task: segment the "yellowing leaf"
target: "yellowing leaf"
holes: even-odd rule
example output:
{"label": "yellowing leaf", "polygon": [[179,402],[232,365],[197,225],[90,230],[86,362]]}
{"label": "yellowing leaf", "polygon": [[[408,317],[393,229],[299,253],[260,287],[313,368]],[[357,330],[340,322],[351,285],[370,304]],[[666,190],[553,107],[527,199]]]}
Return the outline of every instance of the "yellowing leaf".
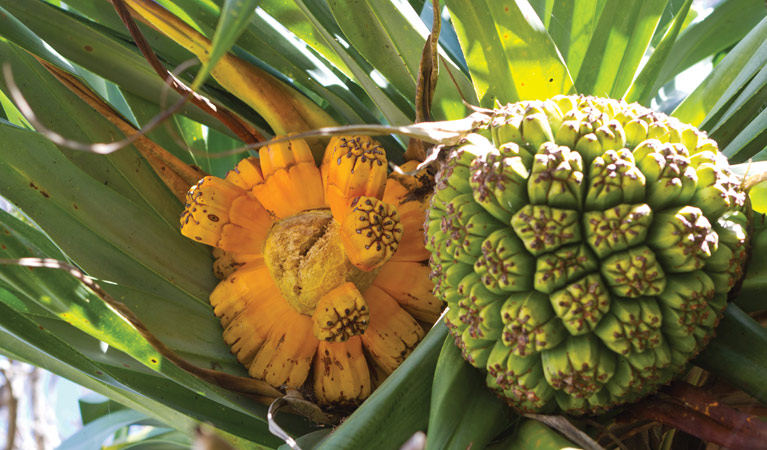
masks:
{"label": "yellowing leaf", "polygon": [[533,9],[527,2],[448,0],[447,4],[470,70],[476,93],[482,107],[493,107],[496,101],[504,103],[522,100],[544,99],[560,94],[573,93],[573,83],[567,68],[547,31]]}
{"label": "yellowing leaf", "polygon": [[[269,124],[275,133],[279,135],[336,125],[336,121],[309,99],[286,85],[264,71],[229,53],[225,53],[211,71],[212,76],[226,89],[254,108]],[[212,48],[210,41],[178,18],[151,1],[145,0],[126,0],[126,2],[140,17],[194,54],[204,63],[209,61]]]}

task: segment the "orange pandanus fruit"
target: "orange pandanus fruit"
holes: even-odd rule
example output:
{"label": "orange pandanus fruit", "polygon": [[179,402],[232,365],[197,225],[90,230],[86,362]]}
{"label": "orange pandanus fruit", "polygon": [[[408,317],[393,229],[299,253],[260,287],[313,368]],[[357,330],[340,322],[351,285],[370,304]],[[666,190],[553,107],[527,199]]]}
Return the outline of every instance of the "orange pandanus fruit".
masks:
{"label": "orange pandanus fruit", "polygon": [[[244,158],[224,179],[208,176],[190,189],[181,222],[183,235],[214,247],[214,271],[221,280],[209,299],[224,328],[224,339],[251,376],[281,388],[310,388],[321,406],[345,406],[358,404],[370,394],[376,379],[389,374],[406,358],[425,333],[423,327],[436,321],[444,305],[431,294],[423,226],[433,178],[426,173],[387,175],[387,155],[376,141],[363,136],[331,138],[320,168],[316,166],[306,142],[296,139],[260,148],[259,158]],[[415,161],[404,164],[404,171],[415,169]]]}

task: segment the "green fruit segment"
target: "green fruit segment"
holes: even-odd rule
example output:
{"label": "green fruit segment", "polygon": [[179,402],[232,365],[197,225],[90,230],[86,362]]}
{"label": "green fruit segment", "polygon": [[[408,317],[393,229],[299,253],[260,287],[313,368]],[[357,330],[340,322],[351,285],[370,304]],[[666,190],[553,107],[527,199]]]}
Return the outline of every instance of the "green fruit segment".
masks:
{"label": "green fruit segment", "polygon": [[633,353],[626,357],[626,360],[637,373],[639,377],[652,382],[658,380],[664,379],[665,369],[669,367],[672,363],[672,353],[667,342],[665,341],[657,347],[646,350],[642,352]]}
{"label": "green fruit segment", "polygon": [[610,254],[636,246],[644,242],[650,225],[652,221],[652,210],[648,204],[631,205],[627,204],[621,204],[603,211],[592,211],[584,213],[585,239],[591,248],[599,258],[604,258]]}
{"label": "green fruit segment", "polygon": [[718,236],[713,230],[708,220],[698,208],[689,206],[676,209],[667,210],[656,215],[653,226],[648,235],[648,242],[662,262],[666,272],[689,272],[703,267],[704,263],[718,249]]}
{"label": "green fruit segment", "polygon": [[603,153],[602,145],[595,133],[589,133],[580,138],[575,145],[575,149],[582,157],[587,167],[591,164],[591,162]]}
{"label": "green fruit segment", "polygon": [[578,221],[578,211],[555,208],[541,205],[527,205],[516,213],[512,218],[510,222],[514,231],[524,244],[526,249],[532,254],[536,256],[548,251],[555,250],[564,245],[581,242],[581,230]]}
{"label": "green fruit segment", "polygon": [[494,145],[500,147],[507,143],[514,143],[523,144],[521,128],[522,121],[524,117],[524,111],[520,105],[509,105],[508,109],[492,117],[492,123],[490,129]]}
{"label": "green fruit segment", "polygon": [[692,336],[698,327],[713,327],[717,319],[717,313],[708,306],[709,299],[713,298],[715,292],[713,282],[702,270],[689,273],[681,274],[670,277],[669,287],[658,298],[663,316],[663,329],[667,336]]}
{"label": "green fruit segment", "polygon": [[601,344],[598,339],[590,335],[583,336],[571,336],[561,345],[553,349],[543,351],[541,357],[545,378],[553,388],[575,398],[587,398],[599,392],[615,373],[615,355]]}
{"label": "green fruit segment", "polygon": [[474,339],[496,339],[500,337],[502,325],[500,311],[502,304],[502,299],[489,291],[479,281],[477,274],[473,273],[466,276],[458,286],[458,292],[462,295],[457,305],[461,313],[458,319],[468,326],[467,331]]}
{"label": "green fruit segment", "polygon": [[496,340],[475,338],[467,327],[456,339],[456,343],[461,349],[464,359],[476,367],[485,367],[493,347],[497,342]]}
{"label": "green fruit segment", "polygon": [[445,251],[456,260],[471,264],[481,255],[481,246],[485,236],[494,229],[498,229],[501,225],[480,206],[473,199],[472,194],[463,194],[456,197],[446,205],[446,213],[441,222],[442,231],[445,236]]}
{"label": "green fruit segment", "polygon": [[594,159],[590,168],[589,185],[585,201],[585,210],[603,210],[624,203],[635,203],[643,201],[645,194],[645,178],[641,171],[636,167],[632,153],[626,149],[619,150],[609,150]]}
{"label": "green fruit segment", "polygon": [[525,412],[595,413],[643,397],[669,381],[707,344],[726,304],[726,295],[742,276],[749,240],[746,196],[714,141],[693,127],[638,105],[617,100],[578,96],[558,96],[549,100],[514,103],[488,113],[477,133],[450,151],[437,176],[436,190],[425,226],[435,295],[449,305],[445,320],[466,361],[487,373],[486,384],[516,409]]}
{"label": "green fruit segment", "polygon": [[580,154],[564,146],[558,146],[550,142],[542,144],[534,159],[532,169],[528,183],[528,193],[531,204],[538,205],[548,205],[554,207],[580,209],[582,200],[583,182],[583,163]]}
{"label": "green fruit segment", "polygon": [[613,376],[605,386],[605,390],[614,398],[619,399],[624,399],[624,401],[632,401],[639,397],[650,390],[650,386],[635,368],[625,359],[618,358],[616,365],[616,369]]}
{"label": "green fruit segment", "polygon": [[616,298],[612,300],[610,311],[600,322],[598,326],[594,331],[604,344],[614,352],[625,356],[636,352],[640,353],[650,348],[655,348],[662,342],[663,338],[661,331],[662,320],[663,316],[657,302],[654,298],[640,298],[634,299]]}
{"label": "green fruit segment", "polygon": [[595,271],[597,268],[597,260],[586,246],[582,245],[571,245],[559,249],[553,252],[542,255],[536,260],[536,269],[534,281],[534,285],[535,289],[541,292],[549,294],[558,289],[588,273]]}
{"label": "green fruit segment", "polygon": [[662,293],[666,285],[665,275],[653,252],[647,246],[638,246],[625,251],[614,254],[602,261],[601,272],[613,293],[619,296],[634,298],[644,296],[653,296]]}
{"label": "green fruit segment", "polygon": [[476,158],[471,166],[470,184],[475,201],[482,206],[485,210],[503,223],[508,223],[512,215],[523,206],[529,203],[526,189],[527,179],[529,174],[522,157],[518,156],[505,157],[493,147],[491,151]]}
{"label": "green fruit segment", "polygon": [[[470,143],[454,151],[445,165],[441,172],[441,176],[437,179],[437,195],[441,195],[444,202],[449,201],[452,196],[462,193],[471,193],[471,188],[469,184],[470,172],[470,166],[477,154],[487,150],[487,147],[474,145]],[[442,192],[447,188],[453,188],[446,192]]]}
{"label": "green fruit segment", "polygon": [[659,140],[650,139],[645,141],[635,148],[633,152],[637,165],[645,176],[647,181],[647,194],[646,201],[654,208],[659,210],[673,205],[682,206],[691,200],[695,192],[697,184],[697,175],[690,162],[687,149],[681,144],[662,144]]}
{"label": "green fruit segment", "polygon": [[626,144],[626,136],[622,126],[617,120],[612,120],[596,129],[594,133],[597,137],[604,150],[619,150],[624,148]]}
{"label": "green fruit segment", "polygon": [[626,137],[626,144],[632,148],[637,146],[638,144],[647,139],[649,128],[648,124],[644,120],[638,119],[632,119],[624,124],[624,130]]}
{"label": "green fruit segment", "polygon": [[509,292],[529,291],[533,286],[530,275],[535,263],[535,258],[526,251],[522,242],[510,229],[504,228],[492,232],[483,242],[481,248],[482,254],[477,259],[474,265],[474,270],[481,278],[482,282],[488,290],[497,294]]}
{"label": "green fruit segment", "polygon": [[504,325],[502,335],[503,342],[511,353],[518,356],[524,356],[536,353],[548,348],[552,348],[559,344],[567,335],[565,328],[558,318],[545,295],[534,291],[523,293],[512,294],[502,306],[501,315]]}
{"label": "green fruit segment", "polygon": [[507,142],[498,147],[498,151],[503,158],[519,158],[527,171],[528,173],[531,168],[534,156],[534,152],[531,151],[515,142]]}
{"label": "green fruit segment", "polygon": [[731,173],[723,169],[719,163],[722,154],[717,155],[710,151],[704,151],[691,156],[691,164],[695,167],[698,180],[698,184],[695,193],[691,202],[697,205],[707,217],[717,218],[735,202],[738,202],[737,194],[732,195],[734,186]]}
{"label": "green fruit segment", "polygon": [[598,274],[591,274],[550,295],[550,301],[556,313],[562,320],[569,333],[574,336],[586,334],[592,331],[610,308],[610,295]]}
{"label": "green fruit segment", "polygon": [[552,132],[551,127],[545,114],[541,112],[538,112],[525,116],[521,123],[522,138],[534,148],[537,148],[544,143],[553,141],[554,139]]}
{"label": "green fruit segment", "polygon": [[554,390],[547,381],[544,376],[541,358],[537,355],[526,357],[511,356],[506,348],[501,342],[497,342],[489,356],[487,363],[487,383],[490,388],[495,390],[513,404],[518,405],[523,410],[535,411],[546,410],[554,394]]}

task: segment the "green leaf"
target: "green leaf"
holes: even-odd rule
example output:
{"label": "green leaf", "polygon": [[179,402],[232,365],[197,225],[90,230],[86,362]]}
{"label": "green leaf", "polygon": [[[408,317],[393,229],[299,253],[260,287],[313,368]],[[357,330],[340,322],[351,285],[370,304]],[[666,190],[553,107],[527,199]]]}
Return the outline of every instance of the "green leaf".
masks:
{"label": "green leaf", "polygon": [[[418,77],[420,60],[429,31],[414,10],[405,4],[386,1],[366,1],[356,3],[354,8],[350,8],[346,1],[332,0],[328,2],[336,20],[350,44],[357,50],[405,97],[414,99]],[[450,71],[458,86],[447,76],[440,77],[435,90],[432,110],[435,120],[444,120],[461,118],[466,115],[466,109],[456,88],[460,90],[470,103],[477,102],[471,95],[472,86],[461,70],[442,52],[442,61],[448,65],[441,69]]]}
{"label": "green leaf", "polygon": [[767,43],[744,65],[741,72],[709,113],[701,128],[709,132],[710,137],[717,141],[720,147],[726,150],[726,155],[734,162],[743,162],[754,156],[765,147],[763,143],[766,137],[761,135],[765,132],[764,116],[760,116],[767,101],[767,67],[764,63],[763,55],[767,55]]}
{"label": "green leaf", "polygon": [[[651,47],[657,47],[662,39],[667,33],[670,28],[673,24],[674,19],[682,8],[687,0],[669,0],[665,10],[661,16],[656,32],[651,43]],[[686,15],[682,28],[683,30],[692,23],[697,18],[699,13],[698,8],[692,6]]]}
{"label": "green leaf", "polygon": [[656,91],[675,76],[699,61],[726,49],[737,43],[765,17],[765,6],[763,0],[725,0],[717,3],[712,13],[699,22],[693,23],[682,32],[673,47],[662,69],[652,90]]}
{"label": "green leaf", "polygon": [[595,30],[606,0],[548,0],[550,11],[546,16],[546,27],[557,47],[563,56],[572,77],[577,78],[585,55]]}
{"label": "green leaf", "polygon": [[[241,375],[246,373],[231,355],[222,340],[220,326],[207,305],[194,304],[190,298],[182,302],[178,296],[164,299],[138,289],[110,283],[105,285],[106,290],[119,299],[144,321],[145,325],[165,344],[199,366],[220,368]],[[32,270],[24,268],[4,267],[1,279],[16,292],[23,293],[22,299],[33,299],[32,305],[40,306],[107,342],[122,338],[126,343],[136,338],[135,331],[128,330],[124,321],[100,301],[90,302],[91,296],[82,293],[78,283],[64,272],[50,272],[44,269]],[[0,241],[3,246],[0,255],[9,258],[35,257],[42,258],[48,257],[61,258],[57,250],[50,251],[50,243],[44,235],[5,213],[0,211],[3,226]],[[184,322],[186,327],[167,327],[167,317],[173,317]],[[133,334],[133,338],[125,336],[118,338],[111,337],[107,333],[126,333]],[[100,324],[94,322],[94,316],[105,322]],[[73,291],[78,295],[71,297],[66,295]],[[111,319],[114,329],[107,324]]]}
{"label": "green leaf", "polygon": [[255,9],[259,0],[225,0],[212,42],[208,60],[204,62],[203,66],[196,76],[191,86],[191,89],[197,91],[219,59],[231,49],[237,39],[246,28],[255,13]]}
{"label": "green leaf", "polygon": [[[441,24],[439,36],[439,43],[443,50],[449,55],[451,60],[460,67],[461,71],[467,76],[469,76],[469,72],[456,34],[454,29],[446,6],[440,6],[440,10]],[[429,27],[433,24],[433,6],[431,2],[423,1],[423,6],[419,8],[418,5],[412,5],[416,11],[421,11],[420,16],[422,21]]]}
{"label": "green leaf", "polygon": [[583,94],[620,98],[624,96],[636,75],[636,71],[648,47],[668,0],[608,0],[604,7],[575,81],[577,91]]}
{"label": "green leaf", "polygon": [[242,159],[248,156],[247,151],[224,157],[217,157],[217,154],[232,150],[238,148],[242,148],[242,143],[214,130],[208,130],[207,135],[207,153],[211,156],[206,158],[205,164],[208,169],[208,173],[223,178],[229,170],[230,170]]}
{"label": "green leaf", "polygon": [[711,131],[711,137],[724,147],[723,152],[732,162],[744,162],[762,152],[767,146],[767,110],[764,109],[764,105],[767,100],[767,66],[765,66],[749,85],[743,93],[731,106],[725,121]]}
{"label": "green leaf", "polygon": [[2,108],[4,115],[3,120],[22,128],[32,129],[31,125],[27,120],[20,112],[8,97],[0,89],[0,105]]}
{"label": "green leaf", "polygon": [[147,430],[134,433],[128,436],[126,440],[112,445],[103,447],[102,450],[186,450],[192,447],[193,443],[188,433],[183,433],[179,431],[170,431],[166,428],[152,428]]}
{"label": "green leaf", "polygon": [[765,58],[767,58],[767,45],[764,38],[767,34],[767,18],[765,18],[740,41],[714,69],[704,81],[686,98],[677,107],[671,114],[684,122],[698,127],[705,120],[707,116],[721,106],[720,102],[725,103],[729,100],[724,94],[734,95],[740,89],[737,85],[733,86],[737,79],[740,86],[745,85],[764,63]]}
{"label": "green leaf", "polygon": [[[278,22],[259,7],[247,26],[237,40],[237,46],[232,49],[237,55],[255,64],[296,87],[312,98],[323,107],[329,106],[334,114],[349,123],[376,123],[377,117],[360,97],[359,93],[353,93],[346,83],[350,81],[341,73],[328,67],[328,62],[317,56],[306,43],[293,36],[291,31]],[[198,25],[203,27],[203,32],[208,35],[213,33],[220,9],[216,3],[221,4],[220,0],[216,2],[197,2],[194,6],[185,8],[188,17]],[[172,4],[171,0],[162,1],[162,5]]]}
{"label": "green leaf", "polygon": [[741,67],[740,71],[708,113],[700,128],[713,134],[715,130],[718,135],[717,141],[723,146],[733,138],[732,134],[741,130],[748,121],[743,117],[752,117],[759,113],[765,76],[765,56],[767,56],[767,43],[758,48],[748,61]]}
{"label": "green leaf", "polygon": [[146,414],[132,410],[125,409],[110,413],[87,424],[63,442],[56,449],[61,450],[99,450],[107,439],[113,435],[119,429],[133,424],[142,425],[154,425],[158,423],[157,421],[149,418]]}
{"label": "green leaf", "polygon": [[93,392],[91,392],[78,399],[80,414],[83,425],[86,425],[113,412],[127,408],[125,406],[108,398]]}
{"label": "green leaf", "polygon": [[[74,335],[90,340],[97,350],[101,342],[70,326],[71,333],[51,332],[8,307],[5,302],[0,302],[0,352],[9,357],[39,366],[97,392],[110,397],[131,408],[167,422],[180,430],[189,431],[200,421],[210,422],[221,428],[251,440],[274,446],[278,441],[267,431],[264,423],[213,401],[205,396],[156,374],[150,375],[122,365],[111,366],[84,356],[68,343]],[[115,350],[107,350],[114,355]]]}
{"label": "green leaf", "polygon": [[44,318],[55,318],[55,315],[35,302],[14,289],[10,286],[3,282],[0,282],[0,302],[5,303],[16,310],[30,317],[34,317],[38,320],[42,320]]}
{"label": "green leaf", "polygon": [[[183,132],[176,122],[183,121],[198,123],[182,115],[175,115],[147,134],[148,138],[173,155],[190,164],[196,163],[195,156],[189,150],[184,141]],[[122,89],[121,92],[127,103],[132,115],[135,117],[137,125],[142,126],[146,125],[152,119],[162,112],[161,107],[155,103],[150,102]]]}
{"label": "green leaf", "polygon": [[[90,0],[69,0],[67,4],[67,12],[79,13],[88,19],[84,25],[93,27],[97,32],[105,34],[110,38],[128,45],[129,48],[135,45],[126,27],[117,15],[113,7],[107,3],[94,3]],[[190,60],[194,55],[159,32],[140,22],[134,21],[157,55],[170,69]],[[152,115],[143,115],[143,120],[137,120],[138,124],[144,125],[152,118],[171,105],[176,94],[168,87],[161,84],[160,96],[150,98],[141,92],[137,94],[121,88],[122,95],[131,107],[131,111],[138,116],[141,112],[134,109],[147,110],[152,105]],[[208,81],[202,88],[201,93],[211,96],[220,103],[249,120],[263,133],[268,127],[262,119],[253,113],[252,109],[230,95],[213,81]],[[185,104],[180,112],[212,128],[231,136],[235,135],[218,120],[191,104]],[[185,159],[175,150],[176,145],[173,139],[165,139],[161,137],[170,123],[166,122],[163,126],[157,128],[147,135],[176,156]],[[189,20],[190,14],[185,14],[194,8],[182,11],[172,5],[165,5]],[[215,26],[218,13],[216,8],[216,13],[211,22],[211,35]],[[79,62],[94,70],[89,59]],[[187,22],[194,28],[199,30],[198,24],[191,20]],[[135,62],[146,67],[140,56]],[[182,79],[188,79],[185,74],[176,74]],[[81,69],[77,71],[84,77],[86,71]],[[155,75],[157,81],[161,81],[159,75]],[[75,25],[83,21],[78,18]],[[90,78],[99,77],[91,73]],[[64,20],[72,18],[66,15]]]}
{"label": "green leaf", "polygon": [[[0,34],[38,56],[71,73],[70,63],[63,60],[61,56],[115,83],[122,88],[148,101],[167,107],[182,98],[164,83],[132,45],[115,38],[103,28],[91,22],[85,22],[80,18],[40,1],[24,2],[0,0],[0,6],[8,11],[0,16]],[[230,131],[193,104],[188,103],[181,107],[180,113],[226,133]],[[236,110],[241,114],[249,111],[248,119],[257,120],[258,116],[248,108]],[[51,47],[62,56],[50,52]]]}
{"label": "green leaf", "polygon": [[707,130],[716,141],[722,146],[726,146],[732,139],[734,133],[738,132],[759,113],[765,101],[765,85],[767,85],[767,65],[762,65],[758,72],[754,75],[752,63],[756,66],[762,61],[752,59],[744,68],[739,77],[733,82],[701,126],[701,129]]}
{"label": "green leaf", "polygon": [[552,13],[556,0],[528,0],[531,6],[534,10],[543,23],[545,27],[549,30],[552,22]]}
{"label": "green leaf", "polygon": [[95,94],[103,99],[113,108],[128,122],[136,128],[137,122],[123,94],[117,85],[89,71],[76,67],[74,67],[74,74],[93,90]]}
{"label": "green leaf", "polygon": [[716,335],[707,346],[693,362],[731,384],[741,389],[762,403],[767,402],[767,386],[764,382],[764,375],[767,371],[767,330],[736,305],[731,303],[727,307],[721,320],[716,329]]}
{"label": "green leaf", "polygon": [[[763,214],[767,214],[767,182],[763,182],[751,188],[749,193],[753,210]],[[767,152],[763,152],[758,156],[760,156],[759,160],[764,161],[767,154]],[[765,278],[767,283],[767,271],[765,271]]]}
{"label": "green leaf", "polygon": [[758,116],[745,127],[722,151],[727,156],[735,162],[743,162],[763,151],[767,146],[767,109],[760,111]]}
{"label": "green leaf", "polygon": [[463,450],[467,448],[485,448],[500,432],[511,424],[511,411],[487,386],[483,374],[464,360],[459,349],[451,339],[445,339],[435,369],[426,446],[430,448]]}
{"label": "green leaf", "polygon": [[238,41],[238,46],[261,60],[284,76],[295,82],[297,88],[314,99],[322,106],[327,105],[333,113],[346,123],[378,123],[377,115],[369,108],[370,101],[365,94],[356,93],[347,85],[354,83],[335,67],[330,67],[328,62],[315,54],[307,44],[294,36],[292,32],[259,8],[251,24]]}
{"label": "green leaf", "polygon": [[[135,329],[122,317],[66,272],[44,268],[12,267],[5,266],[0,277],[0,281],[33,301],[55,315],[105,343],[129,354],[150,368],[176,377],[194,385],[202,383],[185,372],[181,372],[161,356],[144,338],[139,331]],[[5,224],[2,229],[2,256],[8,258],[40,257],[27,244],[11,226]],[[174,315],[177,320],[195,321],[194,315],[177,308]],[[183,334],[187,342],[205,335],[205,330],[189,332],[187,329]],[[151,314],[163,313],[163,306],[148,311],[138,311],[141,316],[151,318]],[[226,355],[226,348],[222,344],[218,349],[222,356]],[[173,332],[173,327],[165,327],[165,331]],[[169,341],[169,345],[178,344],[178,338],[177,342]],[[166,321],[168,316],[163,315]]]}
{"label": "green leaf", "polygon": [[344,448],[398,449],[414,432],[426,429],[429,413],[429,403],[433,374],[442,344],[447,335],[447,327],[439,321],[428,333],[412,353],[360,407],[315,448],[332,450]]}
{"label": "green leaf", "polygon": [[185,7],[174,4],[172,0],[158,0],[157,2],[174,15],[180,18],[185,22],[194,28],[194,29],[202,34],[205,34],[204,27],[193,18],[187,11],[204,8],[210,0],[198,0],[188,1]]}
{"label": "green leaf", "polygon": [[[12,355],[23,355],[23,360],[40,365],[40,360],[35,357],[37,351],[63,362],[65,367],[44,359],[41,366],[93,389],[93,381],[100,380],[108,389],[95,389],[135,409],[137,400],[141,410],[165,420],[172,420],[175,414],[170,414],[162,408],[155,408],[149,399],[156,399],[192,418],[213,423],[217,426],[257,442],[274,444],[275,440],[268,431],[265,421],[265,407],[253,404],[238,396],[206,384],[183,372],[153,352],[136,332],[120,333],[115,330],[114,314],[100,312],[101,316],[88,316],[91,322],[104,328],[94,338],[60,321],[37,318],[33,321],[21,315],[4,302],[0,302],[0,323],[3,351]],[[56,273],[47,273],[43,279],[51,282],[37,287],[55,295],[54,290],[63,293],[72,291],[55,286],[68,280],[57,280]],[[68,297],[36,297],[40,301],[58,305],[84,294],[86,290],[81,286]],[[141,365],[150,362],[144,358],[157,358],[155,366],[161,373],[153,372]],[[191,426],[188,419],[174,418],[172,424],[177,427]],[[21,349],[14,340],[3,335],[6,331],[24,339]],[[129,359],[122,353],[111,348],[123,348],[139,360]],[[92,295],[87,301],[88,307],[102,303]],[[77,310],[66,317],[81,326],[76,317]],[[295,431],[296,421],[285,421]],[[4,279],[10,270],[3,269]],[[82,376],[91,381],[83,382]],[[131,401],[126,404],[125,395]],[[27,268],[17,268],[23,272]]]}
{"label": "green leaf", "polygon": [[579,448],[575,444],[541,422],[531,419],[522,419],[515,433],[499,442],[487,447],[490,450],[537,450],[560,449],[568,449]]}
{"label": "green leaf", "polygon": [[573,91],[573,84],[567,69],[543,24],[527,1],[463,0],[446,0],[447,4],[470,71],[480,106],[492,108],[498,102],[504,103],[533,99],[543,99]]}
{"label": "green leaf", "polygon": [[[323,439],[327,437],[332,430],[328,429],[323,429],[303,435],[296,439],[296,444],[303,450],[310,450],[315,448]],[[291,447],[287,443],[280,446],[277,450],[291,450]]]}
{"label": "green leaf", "polygon": [[638,102],[649,107],[651,99],[658,93],[654,90],[654,85],[660,73],[660,69],[666,61],[677,37],[684,23],[693,0],[686,0],[675,16],[668,31],[663,37],[650,57],[633,82],[625,99],[628,102]]}
{"label": "green leaf", "polygon": [[751,189],[750,193],[755,211],[761,210],[761,214],[755,214],[752,220],[753,226],[753,233],[751,239],[751,256],[747,262],[746,271],[738,295],[732,302],[748,313],[766,310],[767,302],[764,295],[767,290],[767,258],[758,257],[767,251],[767,212],[767,183],[763,182]]}
{"label": "green leaf", "polygon": [[[237,40],[237,46],[231,49],[236,55],[258,66],[285,81],[309,96],[345,123],[378,123],[381,119],[370,99],[355,83],[314,52],[310,44],[295,37],[292,33],[300,30],[308,21],[296,23],[297,29],[288,29],[259,7],[247,27]],[[202,28],[204,33],[212,35],[220,9],[221,0],[204,2],[197,2],[192,5],[185,4],[186,17]],[[367,66],[354,66],[357,72],[365,77],[366,86],[384,97],[393,93],[397,98],[394,105],[397,110],[412,111],[412,107],[390,87],[386,89],[378,87],[367,74],[373,70]],[[264,2],[260,5],[281,16],[303,15],[294,3],[284,2],[270,6],[270,2]],[[381,141],[392,153],[389,158],[394,161],[401,153],[402,145],[391,137],[381,137]],[[237,158],[233,157],[196,161],[199,166],[207,168],[210,164],[223,168],[227,162]],[[345,55],[353,60],[364,62],[360,56]],[[167,7],[172,4],[172,0],[164,0],[160,3]],[[402,123],[410,123],[405,116]],[[210,173],[216,173],[216,169],[209,169]],[[336,44],[343,51],[343,46]]]}
{"label": "green leaf", "polygon": [[[751,256],[747,262],[745,275],[738,296],[732,301],[746,311],[750,313],[764,310],[767,306],[767,300],[763,295],[767,286],[767,259],[759,257],[767,251],[767,210],[767,183],[763,183],[751,188],[750,195],[754,203],[758,197],[759,204],[753,204],[760,207],[754,209],[755,214],[752,219],[753,228],[750,245]],[[767,162],[762,161],[755,165],[760,166],[762,170],[767,166]],[[743,163],[744,166],[749,167],[751,163]]]}
{"label": "green leaf", "polygon": [[[107,120],[63,85],[28,53],[11,43],[0,42],[0,58],[11,66],[20,91],[40,121],[48,128],[70,139],[85,143],[96,142],[112,142],[124,136]],[[180,204],[136,150],[133,146],[106,156],[64,149],[66,156],[89,175],[160,217],[170,227],[175,227],[181,210]],[[0,80],[0,88],[8,92],[5,80]]]}
{"label": "green leaf", "polygon": [[[144,339],[143,335],[70,274],[53,269],[4,266],[0,274],[0,284],[22,295],[24,301],[15,300],[0,304],[0,328],[19,336],[45,352],[115,387],[162,399],[166,403],[193,417],[208,421],[242,436],[261,436],[258,441],[273,440],[265,425],[266,407],[239,395],[206,383],[175,366],[162,356]],[[207,307],[201,312],[187,301],[186,309],[172,305],[175,299],[145,298],[145,293],[130,294],[115,285],[105,284],[105,288],[130,307],[161,340],[183,358],[200,366],[231,370],[234,366],[244,373],[221,340],[219,326]],[[41,257],[33,238],[44,239],[40,233],[15,231],[30,227],[10,217],[4,217],[0,231],[0,258]],[[288,430],[307,429],[303,422],[287,416],[284,423]],[[38,305],[58,316],[34,314],[27,304]],[[184,326],[168,326],[170,318]],[[199,352],[212,352],[214,359],[209,359]],[[229,367],[223,367],[218,361],[230,360]],[[143,299],[146,308],[133,307]],[[120,396],[114,398],[123,403]],[[21,314],[30,314],[29,319]],[[0,345],[7,348],[3,340]]]}
{"label": "green leaf", "polygon": [[319,52],[335,66],[348,69],[347,76],[355,81],[360,85],[387,122],[392,125],[405,125],[411,123],[414,115],[412,105],[386,82],[382,87],[373,77],[374,70],[354,48],[340,38],[343,34],[333,18],[326,4],[313,0],[298,0],[294,2],[286,2],[279,0],[268,0],[261,3],[262,8],[310,46]]}
{"label": "green leaf", "polygon": [[206,299],[216,282],[210,270],[211,258],[207,250],[185,238],[151,212],[137,205],[86,174],[65,158],[52,143],[37,133],[16,128],[10,125],[0,124],[0,136],[6,145],[0,146],[0,177],[4,182],[0,189],[0,194],[15,203],[49,234],[56,244],[92,276],[168,299],[177,299],[208,308]]}
{"label": "green leaf", "polygon": [[287,2],[276,0],[264,0],[260,6],[270,15],[318,53],[333,66],[337,68],[349,78],[354,78],[356,71],[347,65],[350,60],[345,57],[343,47],[336,45],[333,33],[341,33],[337,26],[333,21],[326,4],[315,3],[311,13],[307,7],[311,1],[305,3]]}

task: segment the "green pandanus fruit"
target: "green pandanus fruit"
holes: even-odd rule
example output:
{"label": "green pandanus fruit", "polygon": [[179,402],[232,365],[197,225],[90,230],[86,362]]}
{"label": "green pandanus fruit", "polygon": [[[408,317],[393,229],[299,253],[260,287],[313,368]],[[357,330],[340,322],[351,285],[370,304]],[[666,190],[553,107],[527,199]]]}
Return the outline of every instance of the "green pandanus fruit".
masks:
{"label": "green pandanus fruit", "polygon": [[516,102],[487,113],[487,120],[461,144],[451,150],[440,171],[427,222],[427,247],[432,253],[430,264],[436,293],[448,303],[447,323],[466,360],[487,373],[486,383],[513,408],[524,412],[561,411],[572,413],[597,412],[638,399],[671,380],[709,342],[726,302],[726,295],[741,276],[749,239],[744,191],[715,142],[693,127],[633,103],[593,97],[559,96],[548,100]]}

